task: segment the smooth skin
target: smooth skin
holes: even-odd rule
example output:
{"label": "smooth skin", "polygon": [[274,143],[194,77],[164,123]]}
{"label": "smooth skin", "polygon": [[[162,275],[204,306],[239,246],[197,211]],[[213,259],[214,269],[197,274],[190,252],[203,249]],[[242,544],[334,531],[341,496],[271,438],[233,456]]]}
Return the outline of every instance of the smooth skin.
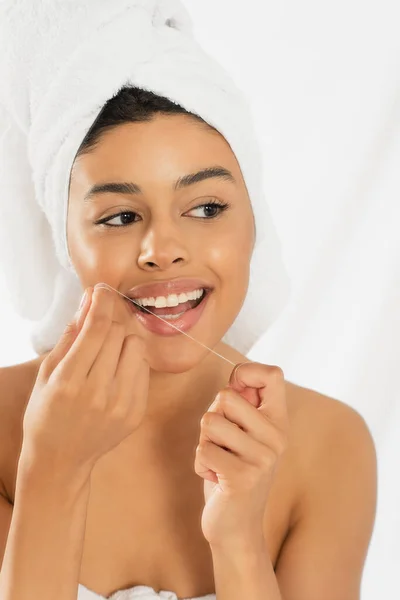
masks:
{"label": "smooth skin", "polygon": [[[208,346],[239,363],[247,358],[220,341],[239,311],[247,291],[250,258],[256,236],[250,201],[236,158],[222,136],[184,116],[157,116],[150,122],[125,124],[107,132],[93,151],[76,160],[71,177],[67,228],[69,251],[83,288],[92,288],[98,282],[105,282],[124,293],[137,284],[182,277],[204,277],[215,287],[206,310],[190,334]],[[39,438],[53,450],[57,442],[44,426],[46,419],[56,419],[64,444],[71,432],[67,427],[82,419],[80,434],[68,448],[66,465],[89,464],[104,451],[108,457],[128,457],[141,427],[162,439],[167,438],[166,424],[177,432],[195,432],[198,443],[198,424],[218,392],[227,382],[233,367],[184,336],[160,339],[140,326],[121,297],[116,298],[112,314],[113,324],[102,334],[106,321],[89,335],[90,326],[82,336],[79,357],[69,363],[82,371],[74,380],[74,368],[67,373],[47,359],[51,353],[37,359],[45,363],[34,391],[49,404],[57,388],[55,373],[70,381],[67,399],[75,413],[40,412],[37,401],[38,419],[29,411],[26,418],[27,431],[31,430],[32,448],[20,455],[31,468]],[[376,505],[376,456],[372,437],[361,415],[341,402],[286,382],[286,398],[291,426],[285,462],[296,481],[293,513],[274,568],[281,595],[286,600],[358,600],[362,570],[373,528]],[[79,552],[83,542],[83,524],[87,501],[83,467],[71,493],[76,514],[68,507],[57,510],[61,497],[46,497],[45,470],[33,478],[20,469],[20,496],[15,498],[13,519],[2,572],[11,579],[22,568],[28,571],[33,552],[38,562],[37,541],[45,521],[49,530],[62,516],[73,529],[62,531],[53,529],[54,537],[42,555],[50,598],[63,576],[78,580]],[[106,396],[102,389],[103,411],[96,410],[98,429],[89,434],[86,446],[79,444],[85,430],[85,410],[75,400],[83,393],[93,400],[96,396],[96,377],[90,377],[88,367],[102,357],[102,365],[109,361],[109,378],[113,369],[121,373],[120,382],[133,365],[146,388],[146,362],[148,366],[148,395],[130,406],[128,394]],[[212,178],[178,190],[173,188],[177,178],[217,164],[231,171],[236,182]],[[141,194],[100,194],[85,202],[83,198],[93,184],[111,181],[131,181],[141,187]],[[4,549],[13,509],[5,496],[0,498],[0,529]],[[6,397],[11,397],[18,378],[16,369],[1,370],[0,381]],[[215,199],[230,206],[215,218],[205,220],[202,205]],[[233,557],[229,567],[218,559],[218,579],[228,585],[233,569],[241,571]],[[122,403],[125,416],[132,410],[130,426],[120,418],[111,417],[110,398]],[[116,355],[130,337],[127,346],[123,369],[116,366]],[[119,212],[130,213],[129,224],[123,227],[121,217],[113,216]],[[109,217],[118,227],[108,229],[98,221]],[[67,531],[73,531],[70,550],[62,543]],[[5,473],[8,453],[4,446],[0,462]],[[141,426],[129,433],[135,425],[137,407],[142,418]],[[71,586],[59,600],[70,600],[75,590]],[[118,450],[118,438],[124,439],[124,454]],[[113,293],[103,289],[105,303]],[[99,377],[104,369],[95,367]],[[24,595],[9,598],[26,600]],[[184,462],[186,445],[181,455]]]}

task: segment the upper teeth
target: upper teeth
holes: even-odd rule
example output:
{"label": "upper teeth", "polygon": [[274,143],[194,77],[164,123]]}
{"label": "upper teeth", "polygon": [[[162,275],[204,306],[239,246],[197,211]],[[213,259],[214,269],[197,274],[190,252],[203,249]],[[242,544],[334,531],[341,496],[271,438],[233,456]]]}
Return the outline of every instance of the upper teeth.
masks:
{"label": "upper teeth", "polygon": [[189,292],[177,294],[172,294],[167,296],[163,296],[143,298],[138,298],[134,300],[141,306],[153,306],[157,308],[170,307],[177,306],[178,304],[187,302],[189,300],[195,300],[201,297],[203,293],[203,288],[202,288]]}

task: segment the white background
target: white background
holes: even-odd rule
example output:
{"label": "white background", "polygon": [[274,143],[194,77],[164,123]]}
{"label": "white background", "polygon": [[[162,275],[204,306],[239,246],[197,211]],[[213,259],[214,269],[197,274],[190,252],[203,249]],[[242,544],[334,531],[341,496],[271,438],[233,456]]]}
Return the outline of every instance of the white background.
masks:
{"label": "white background", "polygon": [[[378,513],[363,576],[362,599],[400,598],[400,515],[400,411],[398,378],[400,374],[400,166],[400,41],[399,28],[400,6],[397,0],[336,0],[328,3],[315,0],[283,0],[279,2],[211,0],[185,0],[195,22],[195,33],[203,47],[226,67],[250,100],[264,152],[266,193],[283,246],[284,256],[293,284],[293,296],[284,313],[248,356],[252,359],[281,366],[288,380],[344,401],[360,412],[367,422],[377,445],[379,474]],[[0,367],[35,358],[29,339],[30,323],[19,318],[11,307],[4,283],[0,278]]]}

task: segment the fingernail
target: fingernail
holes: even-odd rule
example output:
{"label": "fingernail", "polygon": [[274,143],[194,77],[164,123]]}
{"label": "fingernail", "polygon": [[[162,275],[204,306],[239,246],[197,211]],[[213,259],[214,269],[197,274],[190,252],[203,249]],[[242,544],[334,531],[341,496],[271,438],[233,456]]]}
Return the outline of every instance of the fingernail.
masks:
{"label": "fingernail", "polygon": [[100,283],[96,283],[94,287],[95,291],[96,289],[100,289],[103,288],[108,289],[107,284],[106,284],[102,282],[98,282]]}

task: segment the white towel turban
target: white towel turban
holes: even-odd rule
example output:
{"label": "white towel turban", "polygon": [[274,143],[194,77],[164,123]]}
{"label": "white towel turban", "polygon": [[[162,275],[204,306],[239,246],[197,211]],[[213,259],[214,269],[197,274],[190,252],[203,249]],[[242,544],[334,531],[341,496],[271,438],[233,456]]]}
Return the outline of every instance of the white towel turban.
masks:
{"label": "white towel turban", "polygon": [[257,230],[256,243],[251,261],[249,286],[245,303],[223,340],[245,354],[279,315],[289,298],[290,282],[282,259],[280,243],[263,193],[261,156],[249,107],[243,95],[226,71],[200,47],[192,35],[192,22],[180,0],[0,0],[0,248],[3,271],[17,314],[35,322],[32,332],[32,346],[39,355],[53,348],[77,309],[83,289],[69,258],[66,235],[66,221],[70,172],[78,148],[105,103],[124,86],[134,85],[166,97],[200,116],[224,136],[238,160],[253,208]]}

